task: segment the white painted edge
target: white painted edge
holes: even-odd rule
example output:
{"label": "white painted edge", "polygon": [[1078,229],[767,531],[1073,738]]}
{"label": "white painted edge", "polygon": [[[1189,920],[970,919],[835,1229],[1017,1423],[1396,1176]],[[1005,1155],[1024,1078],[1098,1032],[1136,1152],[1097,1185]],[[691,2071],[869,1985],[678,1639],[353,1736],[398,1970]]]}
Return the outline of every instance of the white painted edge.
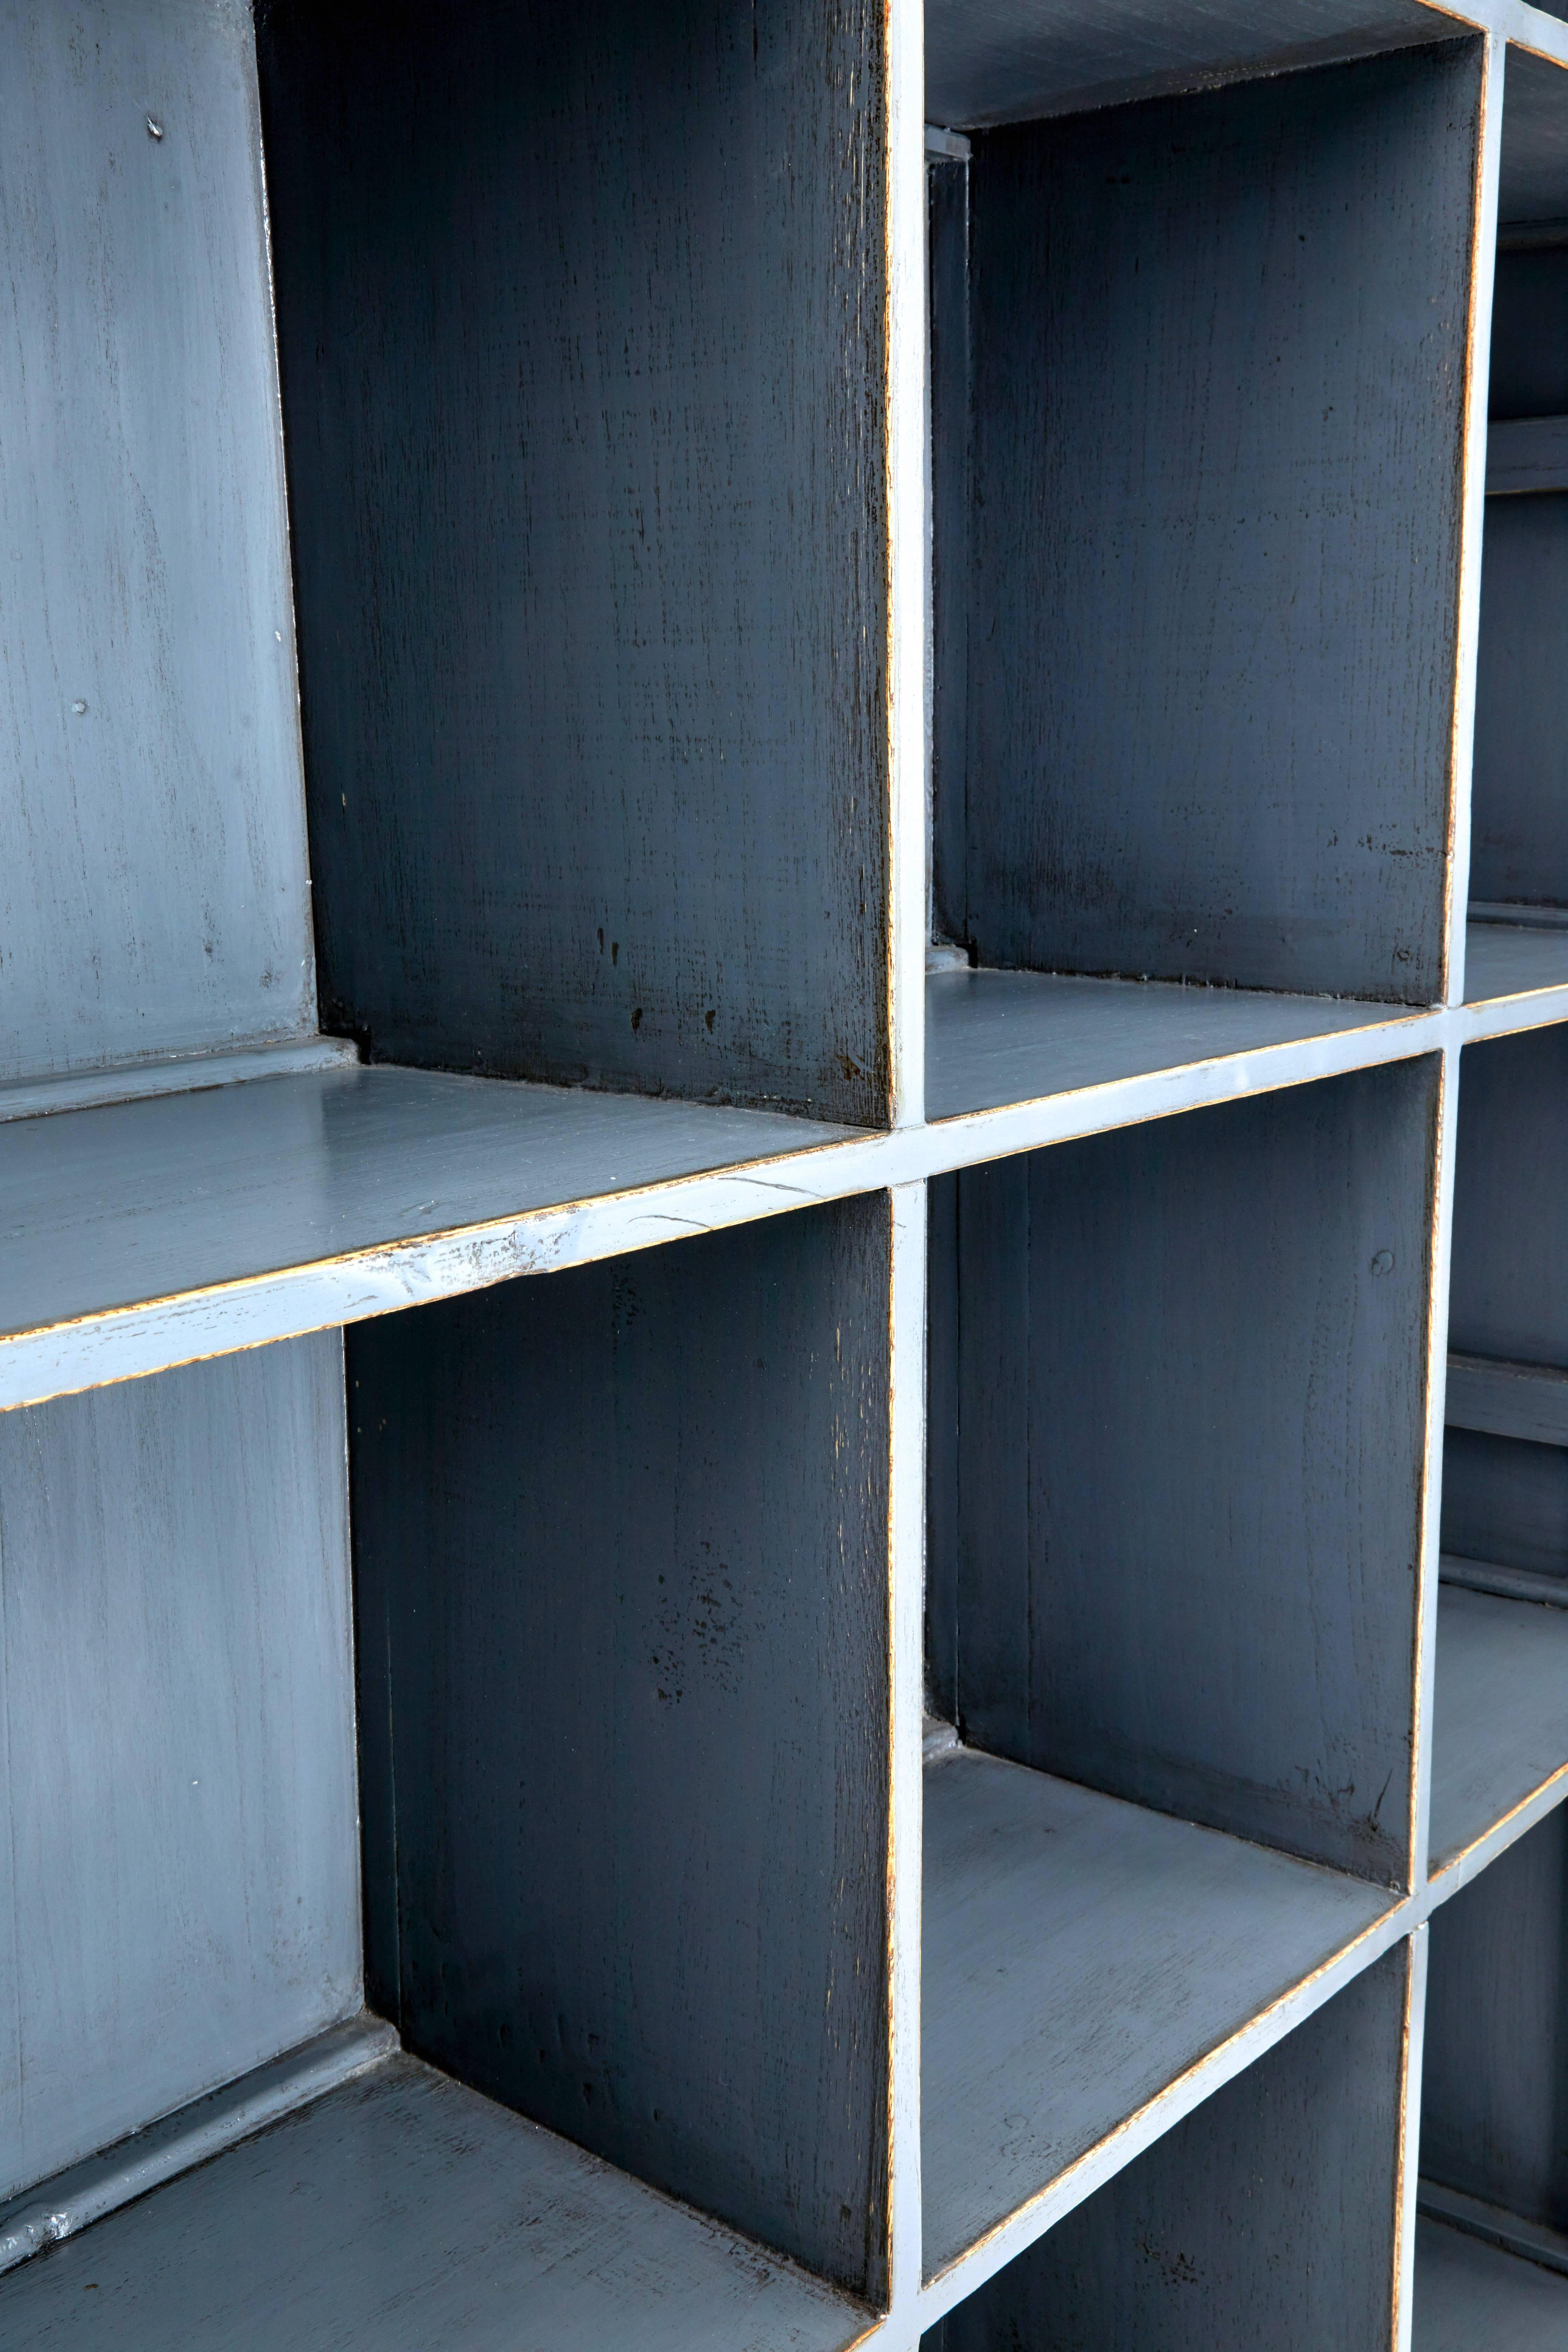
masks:
{"label": "white painted edge", "polygon": [[1421,1508],[1421,1537],[1413,1731],[1415,1764],[1412,1792],[1411,1848],[1414,1885],[1426,1884],[1429,1850],[1432,1762],[1440,1568],[1440,1517],[1447,1367],[1453,1205],[1461,1055],[1452,1043],[1445,1048],[1439,1101],[1431,1232],[1427,1345],[1427,1389]]}
{"label": "white painted edge", "polygon": [[1405,2022],[1400,2104],[1393,2341],[1395,2352],[1411,2352],[1414,2302],[1420,2115],[1428,1952],[1428,1928],[1423,1925],[1413,1933],[1407,1949]]}
{"label": "white painted edge", "polygon": [[890,2312],[918,2337],[918,2300],[921,2275],[921,2019],[923,1801],[927,1188],[915,1182],[891,1192],[890,1465],[889,1505],[891,1776],[889,1864],[890,1982],[889,2149]]}
{"label": "white painted edge", "polygon": [[380,2063],[399,2049],[398,2035],[390,2024],[365,2013],[335,2028],[63,2173],[16,2201],[0,2225],[0,2275],[12,2268]]}
{"label": "white painted edge", "polygon": [[923,1120],[924,1069],[928,730],[926,680],[927,594],[926,182],[924,136],[924,19],[922,0],[887,0],[884,65],[887,115],[886,205],[888,595],[888,699],[889,819],[889,969],[891,1120],[895,1131]]}
{"label": "white painted edge", "polygon": [[222,1087],[248,1081],[358,1066],[359,1053],[351,1040],[319,1036],[275,1045],[231,1048],[58,1077],[41,1077],[0,1087],[0,1122]]}

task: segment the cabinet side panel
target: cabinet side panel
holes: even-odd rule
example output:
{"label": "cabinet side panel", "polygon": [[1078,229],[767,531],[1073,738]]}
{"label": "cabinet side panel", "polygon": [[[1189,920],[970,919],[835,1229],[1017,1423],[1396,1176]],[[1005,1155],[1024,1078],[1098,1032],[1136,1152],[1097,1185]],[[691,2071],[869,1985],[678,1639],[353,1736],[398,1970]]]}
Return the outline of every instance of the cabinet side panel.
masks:
{"label": "cabinet side panel", "polygon": [[397,1873],[397,2021],[409,2045],[481,2090],[858,2290],[882,2292],[886,2254],[888,1685],[888,1205],[881,1195],[535,1280],[358,1328],[349,1340],[358,1621],[386,1628]]}
{"label": "cabinet side panel", "polygon": [[287,2049],[359,2006],[360,1962],[342,1348],[333,1331],[0,1416],[0,1777],[8,1843],[0,1879],[0,2199]]}
{"label": "cabinet side panel", "polygon": [[1463,383],[1481,47],[1469,41],[977,136],[971,174],[975,500],[968,688],[969,930],[982,963],[1204,979],[1419,1003],[1438,997],[1456,683]]}
{"label": "cabinet side panel", "polygon": [[191,7],[174,0],[0,0],[0,241],[6,261],[0,298],[0,587],[5,613],[0,654],[0,1082],[314,1029],[314,995],[284,496],[250,13],[237,0]]}
{"label": "cabinet side panel", "polygon": [[1568,1027],[1556,1027],[1468,1046],[1462,1056],[1456,1157],[1449,1346],[1467,1353],[1568,1370]]}
{"label": "cabinet side panel", "polygon": [[883,15],[869,0],[692,0],[686,5],[437,5],[269,0],[259,15],[300,625],[302,685],[323,1018],[384,1059],[805,1109],[873,1125],[889,1118]]}
{"label": "cabinet side panel", "polygon": [[1431,1925],[1421,2144],[1422,2172],[1453,2188],[1560,2231],[1568,2227],[1568,1811],[1558,1808],[1436,1913]]}

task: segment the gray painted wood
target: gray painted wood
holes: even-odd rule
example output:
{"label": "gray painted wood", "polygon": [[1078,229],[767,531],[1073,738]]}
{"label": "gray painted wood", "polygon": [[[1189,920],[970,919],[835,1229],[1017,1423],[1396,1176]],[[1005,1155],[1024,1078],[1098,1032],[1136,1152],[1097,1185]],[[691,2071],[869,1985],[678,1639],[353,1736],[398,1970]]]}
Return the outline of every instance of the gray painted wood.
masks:
{"label": "gray painted wood", "polygon": [[672,12],[621,1],[589,11],[489,0],[457,13],[368,14],[353,0],[265,0],[258,16],[291,488],[322,1019],[380,1059],[776,1106],[878,1125],[889,1118],[882,10],[867,0],[712,0]]}
{"label": "gray painted wood", "polygon": [[1568,1812],[1559,1806],[1436,1911],[1431,1924],[1421,2135],[1421,2169],[1425,2176],[1562,2232],[1568,2224],[1568,2038],[1563,2030],[1565,1988],[1568,1984]]}
{"label": "gray painted wood", "polygon": [[1446,1584],[1568,1610],[1568,1577],[1479,1560],[1444,1551],[1440,1556],[1440,1580]]}
{"label": "gray painted wood", "polygon": [[1389,2352],[1394,2337],[1392,2315],[1406,1955],[1394,1949],[1109,2182],[949,2316],[941,2352],[1013,2352],[1025,2346],[1057,2352]]}
{"label": "gray painted wood", "polygon": [[0,2282],[0,2342],[11,2352],[113,2347],[113,2352],[326,2352],[373,2345],[381,2352],[593,2352],[635,2343],[638,2352],[836,2352],[863,2329],[867,2316],[816,2283],[406,2056],[395,2059]]}
{"label": "gray painted wood", "polygon": [[927,1376],[927,1492],[924,1636],[929,1702],[949,1727],[957,1710],[957,1654],[959,1526],[960,1361],[957,1285],[950,1276],[957,1256],[959,1178],[952,1174],[933,1178],[928,1185]]}
{"label": "gray painted wood", "polygon": [[1568,1372],[1450,1352],[1447,1368],[1444,1413],[1448,1425],[1544,1444],[1568,1447]]}
{"label": "gray painted wood", "polygon": [[1426,9],[1400,0],[1116,0],[1096,6],[1082,0],[928,0],[926,15],[926,117],[943,125],[966,126],[1058,114],[1141,95],[1203,87],[1237,76],[1434,37],[1450,29]]}
{"label": "gray painted wood", "polygon": [[1366,1885],[989,1757],[963,1752],[934,1764],[925,1775],[922,2042],[922,2170],[927,2274],[942,2268],[1186,2070],[1372,1926],[1389,1899]]}
{"label": "gray painted wood", "polygon": [[1444,1584],[1438,1597],[1430,1812],[1430,1866],[1435,1872],[1452,1862],[1568,1764],[1568,1614]]}
{"label": "gray painted wood", "polygon": [[1470,889],[1479,899],[1568,902],[1568,810],[1564,793],[1562,748],[1568,710],[1561,651],[1568,628],[1568,494],[1559,493],[1487,500],[1477,680]]}
{"label": "gray painted wood", "polygon": [[1467,926],[1466,972],[1466,1002],[1474,1003],[1568,985],[1568,933],[1559,929],[1471,921]]}
{"label": "gray painted wood", "polygon": [[1560,224],[1568,219],[1568,106],[1564,100],[1563,67],[1513,42],[1509,45],[1504,79],[1501,158],[1498,204],[1499,227],[1527,223]]}
{"label": "gray painted wood", "polygon": [[1425,1060],[1325,1081],[961,1173],[956,1265],[932,1276],[956,1282],[960,1357],[955,1646],[959,1727],[975,1746],[1377,1879],[1405,1882],[1424,1433],[1428,1212],[1436,1072]]}
{"label": "gray painted wood", "polygon": [[1419,2183],[1418,2210],[1425,2215],[1459,2229],[1568,2277],[1568,2238],[1538,2223],[1527,2221],[1503,2209],[1423,2179]]}
{"label": "gray painted wood", "polygon": [[1488,430],[1486,489],[1488,498],[1568,489],[1568,416],[1553,415],[1496,420]]}
{"label": "gray painted wood", "polygon": [[971,173],[975,498],[967,683],[969,855],[963,929],[982,964],[1194,979],[1424,1003],[1439,994],[1458,588],[1459,457],[1479,47],[1470,41],[975,138]]}
{"label": "gray painted wood", "polygon": [[[1471,1045],[1463,1053],[1456,1161],[1448,1345],[1464,1353],[1568,1369],[1568,1028],[1554,1027]],[[1552,940],[1552,951],[1561,959],[1563,943]]]}
{"label": "gray painted wood", "polygon": [[1491,421],[1538,419],[1568,414],[1568,239],[1545,248],[1520,251],[1500,250],[1496,258],[1489,380],[1489,415]]}
{"label": "gray painted wood", "polygon": [[49,2174],[357,2010],[361,1976],[341,1341],[333,1333],[0,1417],[0,1814],[8,1822],[0,1890],[0,2197]]}
{"label": "gray painted wood", "polygon": [[1568,1580],[1568,1452],[1562,1447],[1518,1441],[1466,1429],[1449,1429],[1445,1433],[1440,1542],[1445,1552]]}
{"label": "gray painted wood", "polygon": [[176,0],[5,0],[0,17],[0,243],[6,255],[0,340],[6,428],[0,441],[0,569],[7,622],[0,642],[0,953],[5,961],[0,1081],[314,1030],[314,998],[282,463],[264,227],[253,36],[243,0],[190,7]]}
{"label": "gray painted wood", "polygon": [[1487,2245],[1473,2236],[1423,2219],[1417,2231],[1413,2352],[1560,2352],[1568,2336],[1568,2282],[1550,2271]]}
{"label": "gray painted wood", "polygon": [[967,734],[968,592],[972,488],[970,471],[970,346],[968,163],[931,158],[928,152],[928,268],[927,284],[932,678],[942,683],[932,700],[931,751],[931,930],[939,938],[963,940],[967,832],[966,783]]}
{"label": "gray painted wood", "polygon": [[589,1196],[626,1191],[829,1139],[844,1130],[770,1115],[488,1082],[406,1070],[352,1068],[0,1126],[0,1237],[7,1255],[0,1327],[18,1331],[109,1307],[197,1288]]}
{"label": "gray painted wood", "polygon": [[1371,1026],[1386,1018],[1386,1008],[1372,1004],[1298,999],[1235,989],[1097,980],[1035,972],[977,970],[932,975],[926,983],[926,1111],[936,1120],[1015,1102],[1112,1083],[1119,1079]]}
{"label": "gray painted wood", "polygon": [[888,2062],[888,1202],[880,1195],[486,1293],[354,1329],[349,1348],[369,2000],[396,2021],[405,2044],[490,2095],[860,2292],[886,2290]]}

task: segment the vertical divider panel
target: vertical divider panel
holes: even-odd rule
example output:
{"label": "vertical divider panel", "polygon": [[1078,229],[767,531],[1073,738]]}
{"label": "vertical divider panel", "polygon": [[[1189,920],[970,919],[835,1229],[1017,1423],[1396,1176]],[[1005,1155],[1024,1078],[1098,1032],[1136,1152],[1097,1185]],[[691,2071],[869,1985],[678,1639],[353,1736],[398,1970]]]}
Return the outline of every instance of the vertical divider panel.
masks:
{"label": "vertical divider panel", "polygon": [[1410,2352],[1414,2288],[1421,2091],[1427,1966],[1427,1928],[1424,1926],[1413,1932],[1408,1946],[1403,2088],[1400,2104],[1399,2196],[1395,2263],[1394,2352]]}
{"label": "vertical divider panel", "polygon": [[1486,484],[1489,366],[1507,44],[1496,32],[1488,32],[1482,69],[1465,386],[1465,473],[1460,521],[1460,563],[1446,913],[1445,1002],[1464,1002],[1467,911],[1470,859],[1472,782]]}
{"label": "vertical divider panel", "polygon": [[924,1020],[927,917],[927,777],[929,752],[926,673],[927,593],[924,68],[923,0],[890,0],[886,17],[887,383],[889,840],[889,1013],[891,1124],[918,1127],[924,1118]]}
{"label": "vertical divider panel", "polygon": [[922,1182],[895,1188],[891,1199],[889,1476],[890,1734],[889,1903],[889,2276],[893,2317],[913,2309],[922,2276],[920,2071],[921,1889],[926,1357],[927,1191]]}
{"label": "vertical divider panel", "polygon": [[1444,1048],[1437,1108],[1436,1159],[1431,1192],[1433,1226],[1430,1248],[1431,1305],[1428,1329],[1426,1423],[1416,1640],[1411,1838],[1412,1886],[1424,1887],[1429,1873],[1431,1784],[1443,1465],[1460,1051],[1450,1044]]}

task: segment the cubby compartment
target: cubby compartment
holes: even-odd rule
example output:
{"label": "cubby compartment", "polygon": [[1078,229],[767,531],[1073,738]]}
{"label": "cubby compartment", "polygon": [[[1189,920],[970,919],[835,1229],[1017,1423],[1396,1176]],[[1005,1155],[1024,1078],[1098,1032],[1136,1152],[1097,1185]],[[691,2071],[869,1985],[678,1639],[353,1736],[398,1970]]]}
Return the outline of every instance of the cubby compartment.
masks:
{"label": "cubby compartment", "polygon": [[934,1758],[926,1780],[922,2121],[927,2274],[1036,2200],[1238,2032],[1374,1931],[1412,1874],[1413,1755],[1437,1066],[1423,1058],[968,1170],[931,1191],[927,1651],[932,1706],[963,1744]]}
{"label": "cubby compartment", "polygon": [[[1484,541],[1474,739],[1469,895],[1472,917],[1568,930],[1568,796],[1564,796],[1562,744],[1568,710],[1563,682],[1568,635],[1568,68],[1510,45],[1505,69],[1498,236],[1491,323]],[[1558,965],[1568,972],[1568,940],[1558,936]]]}
{"label": "cubby compartment", "polygon": [[1409,1947],[1391,1950],[923,2335],[921,2352],[1394,2352],[1400,2243],[1400,2150],[1411,1989]]}
{"label": "cubby compartment", "polygon": [[[1,2217],[0,2344],[169,2347],[211,2344],[542,2341],[837,2348],[863,2333],[888,2295],[889,2046],[889,1198],[880,1192],[443,1303],[350,1330],[335,1333],[0,1417],[0,1502],[13,1865],[0,1949],[20,1982]],[[42,2260],[29,2252],[118,2203]]]}
{"label": "cubby compartment", "polygon": [[1539,1808],[1568,1777],[1568,1029],[1557,1026],[1468,1045],[1460,1060],[1450,1291],[1430,1842],[1434,1872],[1452,1866],[1529,1808]]}
{"label": "cubby compartment", "polygon": [[1420,2352],[1557,2352],[1568,2336],[1568,1812],[1559,1806],[1435,1912],[1431,1924],[1420,2129],[1420,2207],[1413,2346]]}
{"label": "cubby compartment", "polygon": [[1038,1038],[1033,1092],[1049,1091],[1055,1020],[1067,1024],[1054,1085],[1082,1083],[1083,1039],[1110,1071],[1314,1034],[1371,1018],[1365,1011],[1215,1003],[1207,990],[1044,987],[1035,974],[1094,975],[1419,1004],[1441,999],[1454,751],[1466,362],[1482,49],[1473,37],[1426,43],[1412,19],[1406,47],[1245,80],[1246,36],[1185,11],[1149,33],[1148,61],[1228,37],[1227,84],[1064,113],[1011,122],[1052,33],[1016,12],[944,9],[929,75],[930,226],[932,588],[932,929],[978,970],[933,972],[928,1014],[933,1110],[943,1116],[984,1100],[997,1031]]}

